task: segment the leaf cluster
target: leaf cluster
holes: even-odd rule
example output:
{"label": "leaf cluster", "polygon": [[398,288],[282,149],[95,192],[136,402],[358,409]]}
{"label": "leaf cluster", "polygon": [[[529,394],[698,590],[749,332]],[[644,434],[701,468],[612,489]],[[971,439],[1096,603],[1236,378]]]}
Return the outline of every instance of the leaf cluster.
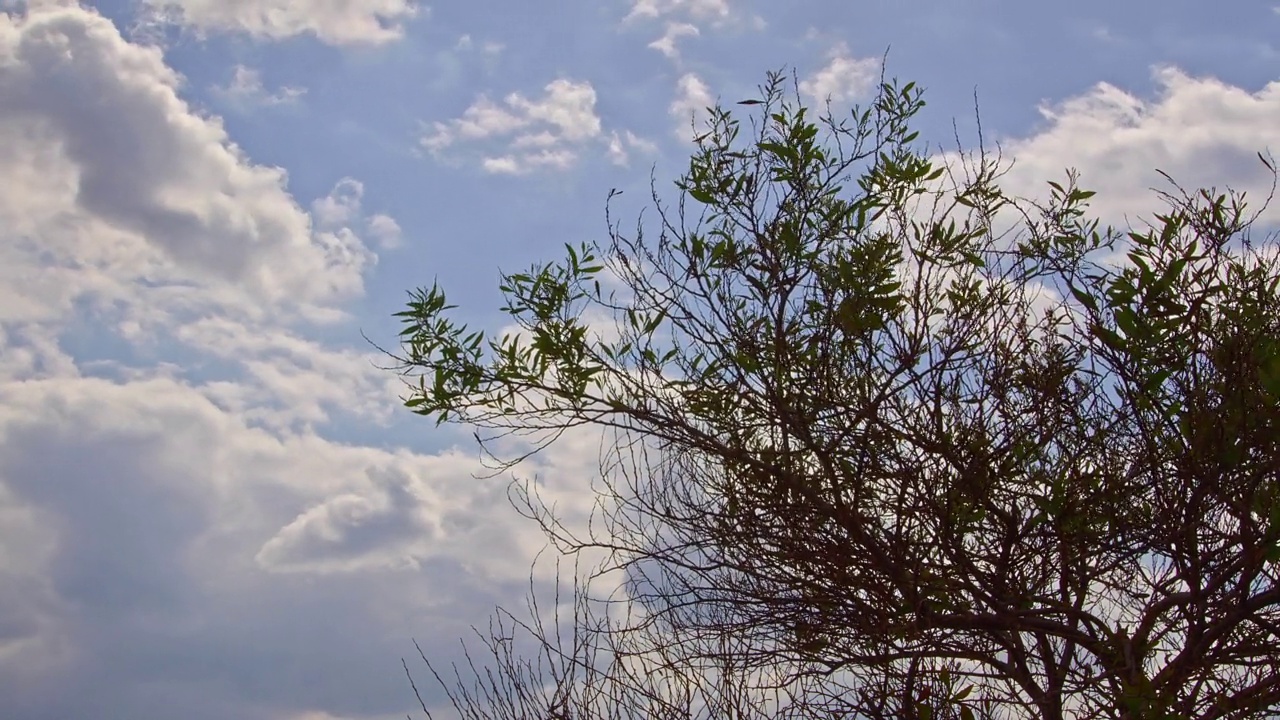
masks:
{"label": "leaf cluster", "polygon": [[1040,202],[1011,197],[1000,188],[1001,159],[986,152],[938,157],[922,147],[910,121],[924,103],[915,85],[883,82],[872,104],[843,119],[812,116],[775,73],[750,101],[746,126],[733,109],[713,108],[673,208],[654,197],[659,232],[625,234],[610,218],[608,243],[566,248],[567,259],[503,277],[504,309],[521,330],[495,339],[454,323],[440,288],[416,291],[405,313],[401,367],[412,383],[406,405],[424,415],[485,428],[488,442],[509,433],[543,432],[531,453],[579,425],[610,430],[616,440],[601,459],[601,521],[583,537],[526,494],[529,510],[564,549],[606,549],[659,646],[676,665],[731,659],[747,686],[762,674],[805,684],[805,696],[839,698],[804,706],[811,717],[1262,717],[1280,701],[1280,583],[1280,268],[1274,242],[1253,242],[1258,215],[1235,192],[1168,190],[1148,227],[1115,231],[1088,217],[1089,193],[1071,172]]}

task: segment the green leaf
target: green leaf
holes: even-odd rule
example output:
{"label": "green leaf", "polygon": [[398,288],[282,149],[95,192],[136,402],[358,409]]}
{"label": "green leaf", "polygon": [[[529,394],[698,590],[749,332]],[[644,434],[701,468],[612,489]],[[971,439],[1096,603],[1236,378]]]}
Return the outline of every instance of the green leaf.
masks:
{"label": "green leaf", "polygon": [[757,144],[760,149],[770,153],[782,159],[794,161],[799,158],[794,149],[782,144],[771,142],[761,142]]}
{"label": "green leaf", "polygon": [[1117,328],[1124,332],[1127,337],[1133,338],[1137,337],[1139,328],[1136,314],[1130,307],[1122,307],[1115,310],[1114,317]]}
{"label": "green leaf", "polygon": [[1093,328],[1094,334],[1107,346],[1111,349],[1118,352],[1123,352],[1126,348],[1126,344],[1122,338],[1116,333],[1108,328],[1099,325]]}
{"label": "green leaf", "polygon": [[1090,310],[1097,313],[1098,307],[1096,299],[1073,285],[1072,284],[1069,288],[1074,298]]}

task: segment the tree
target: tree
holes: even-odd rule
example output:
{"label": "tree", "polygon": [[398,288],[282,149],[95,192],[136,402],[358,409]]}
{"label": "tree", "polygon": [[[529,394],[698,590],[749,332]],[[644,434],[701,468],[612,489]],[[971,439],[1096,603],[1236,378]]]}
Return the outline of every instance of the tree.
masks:
{"label": "tree", "polygon": [[[660,232],[627,234],[610,218],[608,242],[567,248],[566,259],[502,277],[501,291],[519,331],[495,339],[456,323],[439,285],[412,292],[397,360],[410,388],[405,404],[420,414],[481,429],[484,446],[515,432],[536,452],[570,428],[595,427],[613,433],[596,487],[603,519],[584,534],[559,521],[528,483],[521,501],[563,551],[605,550],[608,569],[624,572],[625,621],[580,601],[568,648],[555,644],[561,630],[526,624],[537,647],[572,670],[528,683],[559,704],[508,712],[570,717],[739,716],[771,692],[769,716],[900,718],[1262,718],[1280,704],[1280,270],[1274,238],[1253,242],[1257,217],[1235,191],[1160,191],[1166,210],[1136,229],[1101,228],[1074,173],[1049,184],[1047,202],[1015,198],[1000,188],[1001,159],[983,150],[933,159],[909,124],[924,102],[915,85],[885,82],[870,106],[844,118],[813,115],[774,73],[745,111],[714,108],[672,208],[653,193]],[[490,649],[512,679],[518,662],[499,631]],[[752,112],[748,134],[734,112]]]}

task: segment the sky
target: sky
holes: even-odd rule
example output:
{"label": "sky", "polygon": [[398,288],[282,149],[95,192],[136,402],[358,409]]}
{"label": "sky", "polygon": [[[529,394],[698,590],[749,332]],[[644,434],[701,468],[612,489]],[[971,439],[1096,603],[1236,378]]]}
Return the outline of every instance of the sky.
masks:
{"label": "sky", "polygon": [[[770,69],[792,69],[807,100],[845,108],[867,99],[882,72],[924,86],[928,103],[917,127],[939,151],[975,138],[975,95],[986,141],[1014,160],[1006,187],[1033,196],[1074,166],[1107,222],[1123,222],[1156,210],[1157,167],[1189,186],[1228,186],[1264,195],[1269,180],[1255,153],[1280,150],[1280,6],[1263,0],[1036,3],[1007,0],[838,1],[652,0],[433,2],[399,0],[0,0],[0,614],[0,715],[10,720],[379,720],[403,717],[417,706],[400,663],[419,644],[447,664],[471,625],[485,625],[496,604],[519,609],[528,587],[551,578],[541,533],[508,505],[506,476],[485,477],[470,431],[416,418],[399,406],[400,385],[369,341],[392,347],[407,290],[438,280],[474,327],[501,328],[498,273],[561,257],[564,244],[603,239],[608,190],[625,191],[613,211],[631,220],[644,208],[651,175],[663,190],[687,167],[692,124],[708,104],[748,99]],[[598,439],[574,435],[521,468],[570,514],[588,512]],[[441,693],[420,681],[428,705],[440,707]]]}

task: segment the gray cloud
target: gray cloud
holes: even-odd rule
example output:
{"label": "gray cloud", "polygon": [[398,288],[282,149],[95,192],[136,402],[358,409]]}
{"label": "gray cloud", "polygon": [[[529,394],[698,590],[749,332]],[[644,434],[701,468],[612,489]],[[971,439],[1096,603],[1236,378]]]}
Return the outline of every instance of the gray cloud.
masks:
{"label": "gray cloud", "polygon": [[[245,426],[191,389],[170,381],[141,381],[125,385],[86,379],[0,385],[0,676],[6,718],[21,720],[106,716],[158,720],[174,717],[291,720],[315,711],[343,718],[402,717],[413,703],[398,667],[399,656],[413,652],[408,638],[418,636],[438,657],[451,658],[478,609],[517,601],[525,586],[528,554],[521,535],[504,531],[501,485],[469,481],[471,460],[455,456],[417,456],[336,445],[317,438],[283,438]],[[273,571],[265,570],[253,557],[275,539]],[[416,563],[381,562],[408,552]]]}
{"label": "gray cloud", "polygon": [[255,558],[268,570],[321,572],[347,571],[369,567],[417,567],[414,546],[432,542],[436,533],[424,516],[427,510],[411,488],[409,478],[393,470],[369,470],[369,476],[379,492],[363,495],[351,494],[336,496],[302,513],[265,544]]}

